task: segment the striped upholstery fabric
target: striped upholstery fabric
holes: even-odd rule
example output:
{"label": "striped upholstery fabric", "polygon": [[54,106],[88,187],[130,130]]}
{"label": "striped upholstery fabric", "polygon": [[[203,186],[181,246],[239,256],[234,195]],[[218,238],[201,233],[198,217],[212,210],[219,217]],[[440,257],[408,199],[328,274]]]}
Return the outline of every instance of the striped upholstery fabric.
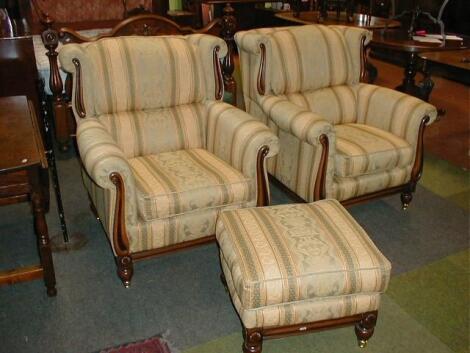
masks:
{"label": "striped upholstery fabric", "polygon": [[200,149],[188,149],[172,152],[168,152],[128,159],[134,175],[137,191],[137,199],[139,214],[145,221],[160,219],[182,214],[196,209],[201,210],[223,205],[238,204],[249,201],[251,196],[250,189],[251,181],[238,171],[206,150]]}
{"label": "striped upholstery fabric", "polygon": [[377,309],[379,296],[387,287],[390,275],[391,265],[375,246],[364,231],[336,200],[325,200],[311,204],[297,204],[251,209],[243,209],[223,212],[217,224],[217,239],[219,243],[223,269],[227,279],[232,297],[244,324],[247,328],[288,325],[352,315],[358,313]]}
{"label": "striped upholstery fabric", "polygon": [[[161,108],[203,101],[206,94],[206,82],[215,80],[213,71],[209,77],[201,62],[198,47],[189,40],[189,36],[157,36],[151,37],[131,36],[102,39],[91,43],[66,45],[60,50],[59,58],[63,68],[75,75],[75,69],[72,63],[73,58],[79,59],[81,65],[84,100],[87,117],[119,112]],[[225,48],[222,40],[214,37],[214,41]],[[212,61],[212,53],[206,53],[207,59]]]}
{"label": "striped upholstery fabric", "polygon": [[[362,37],[371,38],[371,33],[363,29],[350,27],[338,26],[308,25],[307,26],[283,27],[276,28],[252,30],[245,32],[238,32],[235,37],[242,56],[259,52],[259,46],[262,42],[266,47],[266,78],[267,94],[280,95],[345,84],[359,83],[360,67],[359,51],[350,43],[359,44]],[[242,60],[242,71],[244,65],[247,60]]]}
{"label": "striped upholstery fabric", "polygon": [[329,87],[313,90],[289,94],[287,95],[287,99],[291,102],[316,114],[327,120],[334,125],[338,124],[354,122],[357,120],[356,104],[357,98],[357,85],[352,86],[346,85],[341,85],[337,86]]}
{"label": "striped upholstery fabric", "polygon": [[[127,235],[129,240],[130,252],[134,253],[158,248],[176,244],[215,234],[216,221],[219,213],[222,209],[233,209],[239,207],[255,206],[255,202],[251,201],[246,203],[235,204],[197,210],[180,215],[146,222],[140,219],[136,222],[126,222]],[[84,170],[82,170],[82,176],[84,184],[97,211],[104,228],[113,247],[113,233],[114,211],[115,200],[116,195],[115,190],[102,188],[94,182]]]}
{"label": "striped upholstery fabric", "polygon": [[397,186],[403,185],[410,180],[412,166],[410,165],[405,168],[396,168],[389,171],[385,171],[372,174],[368,174],[356,177],[349,177],[343,178],[336,176],[333,177],[333,181],[330,186],[326,191],[326,197],[340,200],[346,200],[363,195],[378,191]]}
{"label": "striped upholstery fabric", "polygon": [[336,175],[340,177],[351,177],[391,170],[397,167],[402,168],[410,165],[414,157],[414,153],[413,149],[408,142],[395,135],[380,129],[370,126],[362,124],[343,124],[335,126],[336,140],[335,171]]}
{"label": "striped upholstery fabric", "polygon": [[130,111],[101,115],[97,118],[107,129],[127,158],[191,148],[203,148],[205,144],[206,120],[206,110],[203,104],[197,103],[165,108],[136,111]]}
{"label": "striped upholstery fabric", "polygon": [[[372,33],[363,29],[339,26],[308,25],[304,26],[258,29],[237,33],[235,37],[239,49],[246,111],[270,127],[280,140],[282,148],[277,156],[269,162],[269,172],[290,189],[307,201],[314,201],[313,192],[322,149],[318,142],[321,135],[325,134],[329,141],[329,152],[326,176],[326,196],[342,201],[386,188],[405,184],[410,181],[421,120],[428,115],[431,124],[438,115],[435,107],[418,99],[394,90],[359,82],[361,69],[361,42],[364,38],[367,43]],[[264,94],[258,92],[258,80],[262,59],[260,44],[266,47]],[[363,128],[353,130],[350,124],[357,124]],[[358,146],[358,141],[365,142],[365,146]],[[351,141],[357,143],[353,148]]]}
{"label": "striped upholstery fabric", "polygon": [[416,146],[419,128],[422,118],[426,116],[430,118],[428,125],[434,122],[437,116],[437,111],[434,106],[415,97],[391,89],[368,84],[360,84],[358,88],[357,108],[357,123],[365,124],[379,128],[389,132],[402,138],[409,142],[412,146]]}

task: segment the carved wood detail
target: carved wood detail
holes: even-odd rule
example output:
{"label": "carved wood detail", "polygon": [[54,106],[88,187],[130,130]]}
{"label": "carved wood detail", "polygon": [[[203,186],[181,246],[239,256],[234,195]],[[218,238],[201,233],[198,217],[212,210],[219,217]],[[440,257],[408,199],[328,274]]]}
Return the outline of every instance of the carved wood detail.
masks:
{"label": "carved wood detail", "polygon": [[325,198],[326,184],[326,177],[328,161],[329,147],[329,140],[326,134],[322,134],[319,138],[320,146],[321,144],[322,150],[318,170],[315,182],[314,193],[314,201],[321,200]]}
{"label": "carved wood detail", "polygon": [[125,222],[125,191],[124,182],[122,176],[116,172],[112,172],[109,177],[111,181],[116,187],[116,202],[114,215],[113,232],[113,243],[114,249],[117,255],[122,257],[129,255],[129,241],[127,236],[127,232]]}
{"label": "carved wood detail", "polygon": [[262,347],[263,339],[268,338],[276,338],[307,333],[326,329],[343,327],[344,326],[355,325],[355,330],[359,343],[365,344],[369,338],[373,335],[378,313],[377,311],[371,311],[350,316],[300,324],[277,327],[257,328],[243,328],[243,353],[262,353]]}
{"label": "carved wood detail", "polygon": [[72,61],[75,67],[76,73],[75,77],[76,79],[75,86],[76,84],[75,93],[75,108],[80,118],[84,118],[86,116],[86,112],[84,107],[83,98],[83,90],[82,83],[81,70],[81,66],[80,62],[77,58],[73,58]]}
{"label": "carved wood detail", "polygon": [[269,148],[266,144],[259,149],[257,156],[257,207],[268,206],[270,203],[270,197],[268,189],[267,180],[266,182],[265,159],[269,152]]}
{"label": "carved wood detail", "polygon": [[215,80],[215,96],[216,100],[218,100],[222,99],[223,95],[223,84],[224,86],[220,63],[219,56],[218,54],[220,50],[220,46],[214,47],[213,56],[214,78]]}
{"label": "carved wood detail", "polygon": [[230,3],[226,3],[223,9],[222,24],[221,36],[227,44],[227,54],[222,62],[224,83],[226,90],[231,92],[233,96],[232,102],[235,106],[237,102],[237,87],[236,82],[233,77],[233,73],[235,68],[234,63],[234,57],[236,49],[236,45],[234,39],[234,35],[236,31],[237,27],[237,21],[234,15],[235,11]]}
{"label": "carved wood detail", "polygon": [[257,78],[257,85],[258,93],[262,95],[266,94],[265,93],[265,88],[266,64],[266,48],[264,44],[260,44],[260,50],[261,54],[259,70]]}

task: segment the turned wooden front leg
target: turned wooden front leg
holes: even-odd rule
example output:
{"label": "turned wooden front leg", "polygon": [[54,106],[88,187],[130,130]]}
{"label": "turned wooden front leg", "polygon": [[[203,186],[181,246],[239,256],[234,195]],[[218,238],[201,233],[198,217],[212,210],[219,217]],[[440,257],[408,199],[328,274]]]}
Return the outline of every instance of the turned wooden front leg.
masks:
{"label": "turned wooden front leg", "polygon": [[37,237],[40,262],[44,272],[44,280],[47,290],[47,296],[54,296],[58,293],[55,287],[56,283],[55,275],[50,245],[48,230],[45,215],[45,202],[44,191],[40,181],[39,168],[34,168],[29,171],[29,177],[32,190],[31,194],[32,212],[33,210],[35,232]]}
{"label": "turned wooden front leg", "polygon": [[263,334],[257,329],[247,329],[245,328],[243,332],[244,340],[243,347],[243,353],[261,353],[262,351]]}
{"label": "turned wooden front leg", "polygon": [[364,313],[361,321],[355,325],[355,331],[357,338],[359,347],[364,348],[372,335],[373,335],[377,319],[377,312]]}

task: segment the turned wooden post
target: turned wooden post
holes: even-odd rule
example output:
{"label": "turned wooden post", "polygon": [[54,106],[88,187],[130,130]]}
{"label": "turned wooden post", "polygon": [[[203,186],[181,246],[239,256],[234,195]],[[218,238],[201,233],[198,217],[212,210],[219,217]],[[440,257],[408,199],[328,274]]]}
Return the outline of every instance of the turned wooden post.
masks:
{"label": "turned wooden post", "polygon": [[221,35],[224,40],[227,44],[228,50],[227,54],[222,62],[222,69],[223,73],[224,85],[226,90],[232,93],[232,102],[235,106],[237,102],[237,87],[236,82],[233,77],[233,73],[235,68],[234,65],[235,45],[234,36],[237,27],[237,23],[234,14],[234,9],[228,1],[225,6],[223,10],[222,24]]}
{"label": "turned wooden post", "polygon": [[56,139],[61,150],[67,150],[69,141],[69,131],[67,121],[67,103],[64,99],[63,92],[63,88],[64,88],[58,64],[58,54],[57,49],[59,42],[59,32],[52,28],[53,21],[48,15],[41,23],[47,28],[42,34],[42,40],[47,50],[46,55],[48,57],[50,72],[49,85],[53,98],[53,104],[55,129]]}

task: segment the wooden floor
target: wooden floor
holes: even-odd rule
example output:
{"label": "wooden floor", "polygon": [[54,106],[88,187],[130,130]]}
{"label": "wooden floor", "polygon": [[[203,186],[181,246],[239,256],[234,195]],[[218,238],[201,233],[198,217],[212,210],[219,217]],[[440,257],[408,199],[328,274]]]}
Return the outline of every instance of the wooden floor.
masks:
{"label": "wooden floor", "polygon": [[[470,169],[470,87],[462,84],[439,77],[432,77],[435,84],[435,86],[431,94],[430,103],[434,105],[438,108],[446,110],[446,114],[438,121],[427,128],[425,134],[425,151],[434,155],[466,170]],[[400,84],[403,77],[403,69],[395,65],[372,59],[371,61],[377,66],[379,74],[375,84],[388,87],[393,88]]]}

